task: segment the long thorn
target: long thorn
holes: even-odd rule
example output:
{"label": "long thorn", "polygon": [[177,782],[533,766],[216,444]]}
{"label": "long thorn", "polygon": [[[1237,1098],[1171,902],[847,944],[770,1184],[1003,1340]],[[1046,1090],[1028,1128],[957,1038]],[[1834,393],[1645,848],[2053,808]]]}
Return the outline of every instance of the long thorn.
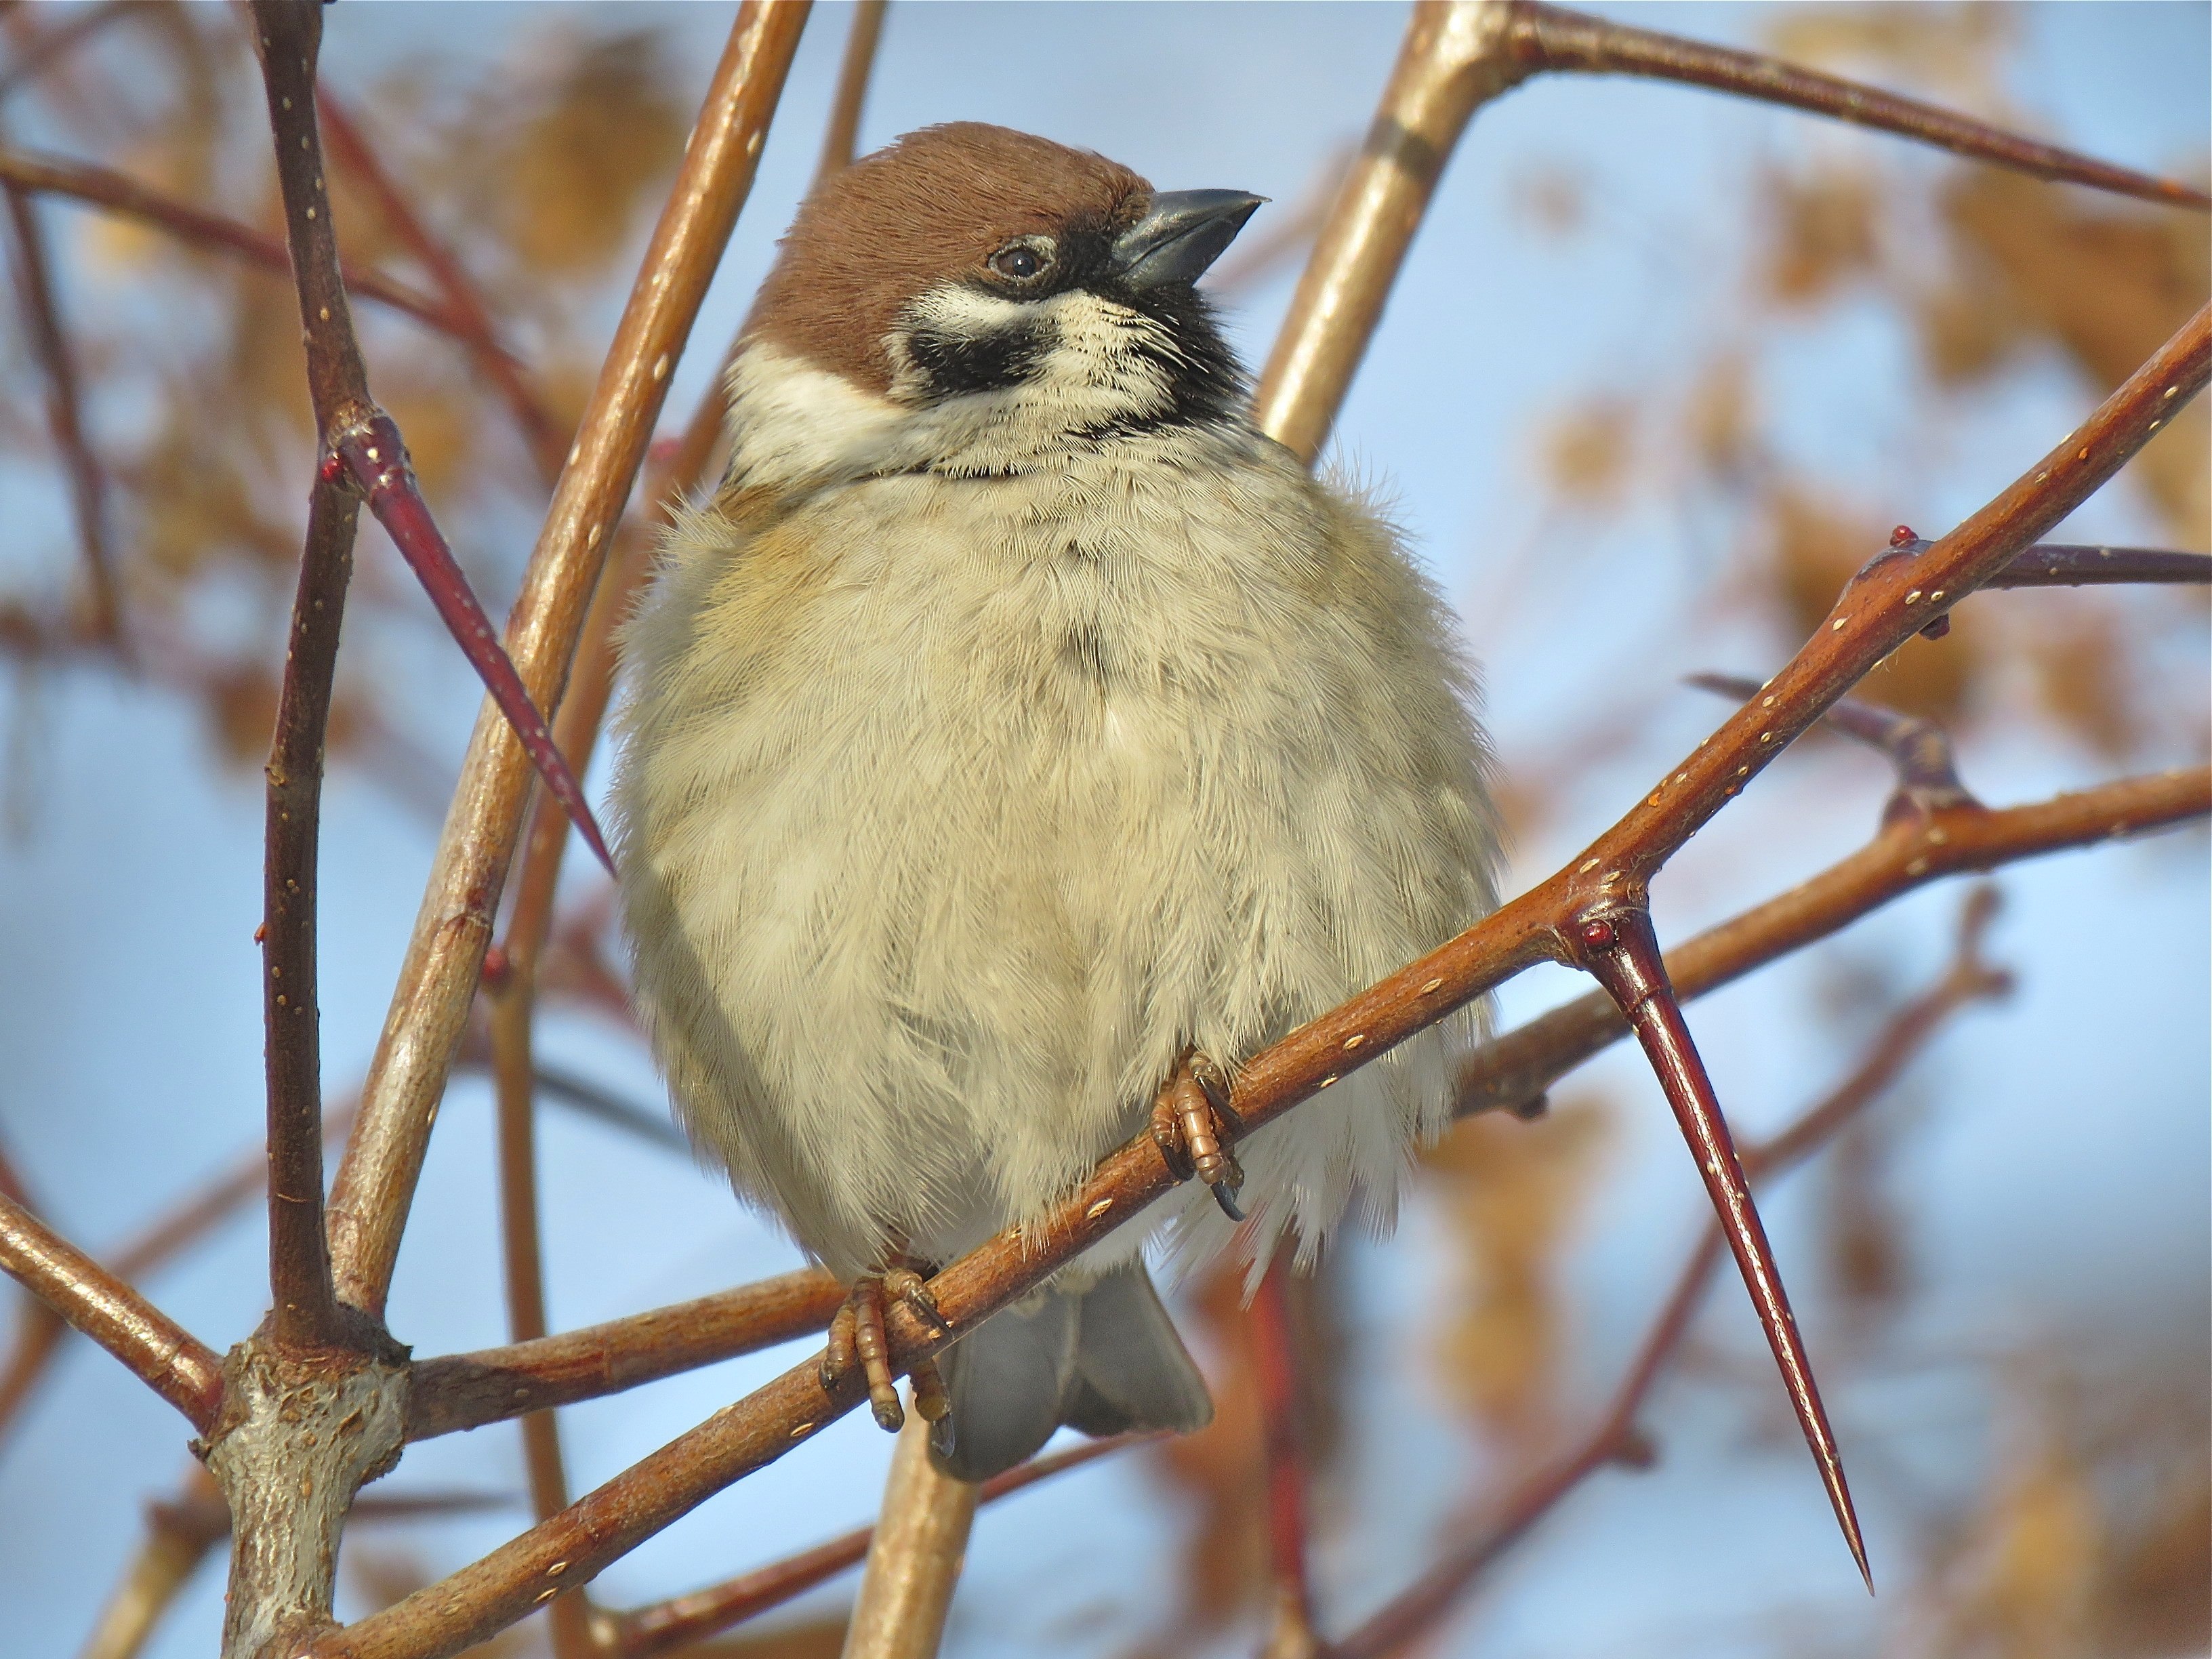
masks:
{"label": "long thorn", "polygon": [[582,791],[491,623],[477,599],[415,484],[398,428],[380,410],[334,436],[331,462],[347,470],[419,579],[446,625],[469,659],[549,790],[611,876],[614,863]]}
{"label": "long thorn", "polygon": [[1670,984],[1647,912],[1640,908],[1609,906],[1588,913],[1578,926],[1582,963],[1613,997],[1643,1046],[1694,1156],[1727,1242],[1744,1279],[1850,1550],[1870,1594],[1874,1589],[1863,1540],[1828,1419],[1747,1178],[1704,1064],[1698,1054]]}

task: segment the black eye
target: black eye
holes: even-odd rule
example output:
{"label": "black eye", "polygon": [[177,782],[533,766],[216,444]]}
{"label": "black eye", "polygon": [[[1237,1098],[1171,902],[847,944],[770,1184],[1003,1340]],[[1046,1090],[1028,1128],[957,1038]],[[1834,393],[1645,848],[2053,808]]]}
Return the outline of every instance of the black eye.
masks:
{"label": "black eye", "polygon": [[1000,249],[989,258],[988,265],[998,275],[1016,282],[1027,282],[1036,277],[1047,268],[1050,258],[1049,252],[1025,242],[1012,244]]}

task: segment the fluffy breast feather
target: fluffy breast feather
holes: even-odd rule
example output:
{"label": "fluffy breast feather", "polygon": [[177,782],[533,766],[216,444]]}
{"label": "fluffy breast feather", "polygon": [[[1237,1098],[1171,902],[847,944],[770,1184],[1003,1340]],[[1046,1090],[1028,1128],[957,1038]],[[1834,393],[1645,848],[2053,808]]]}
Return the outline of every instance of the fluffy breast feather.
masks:
{"label": "fluffy breast feather", "polygon": [[[626,646],[632,674],[615,799],[640,1006],[692,1133],[836,1272],[853,1273],[896,1244],[940,1260],[1045,1206],[1141,1123],[1153,1091],[1187,1042],[1233,1063],[1466,926],[1492,906],[1495,835],[1467,670],[1449,643],[1445,610],[1382,526],[1246,428],[1223,427],[1114,442],[1053,471],[997,480],[879,477],[823,490],[750,527],[713,508],[680,525]],[[1239,1149],[1263,1242],[1287,1225],[1311,1241],[1356,1197],[1387,1212],[1411,1143],[1447,1120],[1450,1053],[1474,1029],[1471,1012],[1353,1076]],[[1170,1206],[1189,1248],[1217,1246],[1228,1231],[1195,1189]],[[1099,1267],[1142,1243],[1133,1228],[1094,1252]]]}

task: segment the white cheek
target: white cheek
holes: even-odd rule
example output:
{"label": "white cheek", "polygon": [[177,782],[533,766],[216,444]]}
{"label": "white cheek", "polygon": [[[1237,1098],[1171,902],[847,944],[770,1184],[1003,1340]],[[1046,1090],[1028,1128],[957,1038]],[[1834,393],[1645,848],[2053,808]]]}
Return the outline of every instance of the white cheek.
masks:
{"label": "white cheek", "polygon": [[732,449],[728,476],[739,485],[786,485],[850,475],[868,470],[878,454],[893,447],[911,417],[908,411],[767,343],[757,342],[742,351],[728,377]]}

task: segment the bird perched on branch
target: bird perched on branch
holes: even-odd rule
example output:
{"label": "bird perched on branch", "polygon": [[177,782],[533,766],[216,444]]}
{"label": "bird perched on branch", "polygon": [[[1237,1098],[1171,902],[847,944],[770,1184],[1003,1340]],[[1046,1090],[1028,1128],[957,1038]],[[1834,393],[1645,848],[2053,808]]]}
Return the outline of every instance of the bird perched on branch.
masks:
{"label": "bird perched on branch", "polygon": [[[1205,1177],[1163,1207],[1187,1257],[1227,1243],[1238,1201],[1256,1258],[1292,1233],[1308,1248],[1352,1204],[1387,1219],[1412,1146],[1448,1121],[1451,1060],[1480,1016],[1467,1010],[1239,1143],[1226,1084],[1244,1057],[1468,926],[1492,906],[1497,834],[1469,678],[1442,602],[1383,520],[1253,428],[1241,373],[1195,283],[1260,203],[1240,191],[1164,192],[1107,159],[1000,128],[963,123],[919,131],[829,179],[801,209],[747,323],[730,378],[732,461],[719,492],[679,522],[624,646],[629,674],[615,801],[637,1003],[692,1137],[854,1291],[832,1330],[829,1368],[863,1367],[880,1422],[899,1423],[880,1324],[887,1295],[930,1314],[925,1275],[1066,1194],[1104,1153],[1151,1124],[1170,1159]],[[1212,1404],[1144,1269],[1142,1231],[1126,1228],[960,1340],[914,1379],[940,1468],[975,1480],[1027,1457],[1064,1421],[1093,1433],[1202,1425]]]}

